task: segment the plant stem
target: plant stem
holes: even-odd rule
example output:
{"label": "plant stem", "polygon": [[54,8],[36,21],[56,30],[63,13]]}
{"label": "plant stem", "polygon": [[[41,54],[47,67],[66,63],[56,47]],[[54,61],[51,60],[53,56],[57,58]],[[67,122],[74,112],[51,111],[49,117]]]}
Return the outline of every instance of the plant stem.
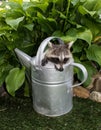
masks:
{"label": "plant stem", "polygon": [[63,32],[65,32],[65,28],[68,17],[69,11],[71,0],[67,0],[68,4],[67,2],[66,14],[66,18],[64,22],[63,28]]}
{"label": "plant stem", "polygon": [[66,11],[66,16],[68,19],[68,15],[70,6],[71,0],[68,0],[68,3]]}

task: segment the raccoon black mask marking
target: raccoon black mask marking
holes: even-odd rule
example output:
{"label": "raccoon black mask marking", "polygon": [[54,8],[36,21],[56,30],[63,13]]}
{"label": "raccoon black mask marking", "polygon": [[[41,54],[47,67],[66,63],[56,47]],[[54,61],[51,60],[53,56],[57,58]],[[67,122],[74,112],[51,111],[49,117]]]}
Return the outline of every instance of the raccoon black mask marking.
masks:
{"label": "raccoon black mask marking", "polygon": [[65,70],[63,69],[63,65],[67,63],[68,61],[69,63],[69,61],[72,56],[71,52],[70,51],[71,45],[72,47],[73,42],[71,42],[67,44],[52,44],[51,42],[47,45],[50,47],[46,50],[44,58],[41,63],[43,67],[44,66],[49,62],[47,61],[49,61],[53,63],[56,69],[56,70],[61,71]]}

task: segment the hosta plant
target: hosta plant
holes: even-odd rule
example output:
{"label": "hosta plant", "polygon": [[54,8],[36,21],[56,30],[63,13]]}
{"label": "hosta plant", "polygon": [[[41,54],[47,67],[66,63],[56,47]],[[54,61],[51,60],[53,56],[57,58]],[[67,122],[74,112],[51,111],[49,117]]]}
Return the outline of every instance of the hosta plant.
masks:
{"label": "hosta plant", "polygon": [[[84,85],[87,86],[90,82],[91,78],[94,73],[100,69],[101,63],[101,45],[100,47],[101,39],[101,0],[45,0],[32,0],[29,2],[24,2],[21,0],[10,0],[7,2],[3,2],[0,6],[0,86],[6,81],[6,86],[9,93],[14,96],[16,91],[22,86],[25,80],[25,68],[21,66],[15,54],[14,49],[18,48],[25,52],[29,55],[32,56],[36,55],[37,49],[44,38],[51,36],[58,36],[67,43],[70,41],[74,41],[74,44],[72,48],[72,51],[75,61],[80,63],[84,65],[87,69],[88,73],[88,79]],[[81,81],[82,76],[81,72],[76,69],[74,70],[77,74],[77,78]],[[25,90],[29,90],[26,87]]]}

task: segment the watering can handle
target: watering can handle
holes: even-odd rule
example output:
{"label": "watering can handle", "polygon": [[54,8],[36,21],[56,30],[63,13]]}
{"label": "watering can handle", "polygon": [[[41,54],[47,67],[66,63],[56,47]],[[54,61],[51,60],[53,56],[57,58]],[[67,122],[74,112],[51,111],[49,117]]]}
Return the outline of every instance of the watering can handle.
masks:
{"label": "watering can handle", "polygon": [[57,39],[61,41],[63,44],[63,41],[58,37],[50,37],[46,38],[45,40],[43,40],[38,49],[35,61],[36,66],[37,65],[41,65],[41,61],[44,55],[44,51],[49,42],[53,39]]}
{"label": "watering can handle", "polygon": [[71,63],[71,65],[79,68],[79,70],[80,68],[83,74],[83,79],[81,83],[75,84],[74,83],[73,87],[79,86],[85,82],[88,76],[88,74],[86,68],[82,65],[78,63]]}

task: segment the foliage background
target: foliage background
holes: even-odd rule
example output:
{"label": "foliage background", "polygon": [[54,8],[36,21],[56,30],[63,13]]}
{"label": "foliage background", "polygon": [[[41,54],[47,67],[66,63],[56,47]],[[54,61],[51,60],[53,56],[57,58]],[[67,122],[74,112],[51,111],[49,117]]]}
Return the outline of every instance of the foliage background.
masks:
{"label": "foliage background", "polygon": [[[10,94],[14,96],[15,95],[15,91],[19,89],[23,84],[25,80],[25,68],[20,66],[19,62],[14,52],[14,48],[18,48],[25,52],[29,55],[32,56],[36,55],[36,51],[40,44],[46,37],[53,36],[58,36],[67,43],[69,41],[74,41],[73,49],[72,51],[75,61],[80,63],[84,65],[87,69],[88,73],[88,79],[83,86],[87,86],[90,83],[92,75],[96,73],[100,69],[101,63],[101,45],[100,47],[101,41],[101,0],[45,0],[32,0],[29,2],[24,2],[21,0],[9,0],[9,2],[3,2],[0,6],[0,85],[6,82],[7,89]],[[75,69],[78,79],[81,80],[82,75],[80,71]],[[17,78],[21,76],[21,79]],[[26,84],[25,82],[25,86],[27,86]]]}

